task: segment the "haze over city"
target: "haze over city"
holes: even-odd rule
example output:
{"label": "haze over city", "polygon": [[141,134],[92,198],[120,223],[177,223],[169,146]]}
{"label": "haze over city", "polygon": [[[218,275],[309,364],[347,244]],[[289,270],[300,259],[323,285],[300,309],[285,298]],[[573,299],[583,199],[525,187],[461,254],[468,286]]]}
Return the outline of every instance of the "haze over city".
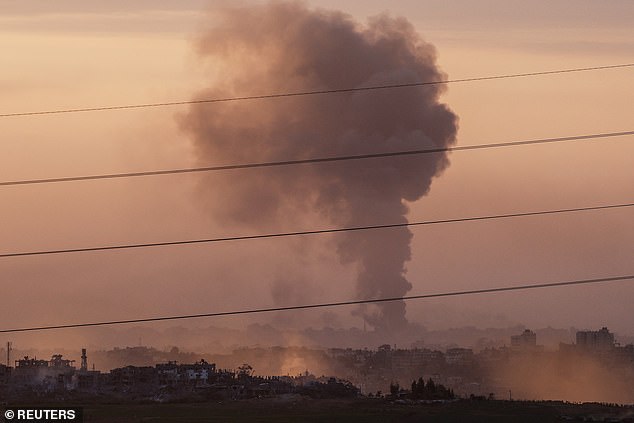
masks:
{"label": "haze over city", "polygon": [[[50,3],[38,1],[2,2],[1,29],[0,114],[197,100],[548,71],[631,63],[634,49],[633,3],[623,0],[604,3],[589,1],[394,1],[223,2],[185,1],[90,2],[67,0]],[[632,275],[634,228],[631,207],[573,213],[369,231],[119,250],[0,258],[3,297],[0,329],[192,314],[479,289]],[[362,225],[387,224],[629,203],[634,199],[632,135],[548,144],[272,168],[26,185],[0,186],[0,254],[312,230]],[[301,159],[632,131],[632,66],[591,71],[362,92],[175,106],[0,118],[0,182]],[[320,344],[330,329],[340,335],[323,342],[322,347],[375,347],[384,342],[409,346],[431,332],[471,326],[478,330],[518,327],[563,329],[574,342],[574,330],[609,327],[624,345],[634,336],[632,279],[607,283],[402,302],[108,327],[5,334],[20,350],[88,345],[99,349],[138,343],[161,349],[179,345],[208,352],[226,351],[236,346]]]}

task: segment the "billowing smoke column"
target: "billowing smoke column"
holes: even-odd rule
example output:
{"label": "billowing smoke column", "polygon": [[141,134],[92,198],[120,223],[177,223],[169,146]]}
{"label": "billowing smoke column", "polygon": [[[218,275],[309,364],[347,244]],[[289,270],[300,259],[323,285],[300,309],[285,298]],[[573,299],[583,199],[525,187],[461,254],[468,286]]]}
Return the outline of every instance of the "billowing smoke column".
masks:
{"label": "billowing smoke column", "polygon": [[[372,18],[363,26],[341,12],[308,9],[303,3],[274,2],[264,5],[223,9],[216,14],[213,26],[198,43],[198,52],[210,65],[211,88],[197,94],[197,98],[215,98],[228,96],[332,89],[440,80],[445,76],[435,66],[435,49],[421,40],[408,20],[384,15]],[[445,147],[455,142],[458,118],[439,99],[443,86],[432,86],[280,98],[192,106],[182,120],[183,128],[192,135],[201,162],[224,164],[285,160]],[[292,230],[291,224],[312,213],[333,226],[351,226],[406,222],[407,202],[415,201],[428,192],[432,178],[449,165],[445,154],[424,155],[273,168],[215,174],[208,191],[214,219],[223,223],[258,228]],[[405,264],[410,258],[411,232],[406,228],[343,233],[336,236],[337,250],[342,262],[358,265],[357,293],[360,299],[404,296],[412,287],[405,277]],[[378,330],[394,330],[406,326],[404,302],[393,302],[360,309],[365,321]]]}

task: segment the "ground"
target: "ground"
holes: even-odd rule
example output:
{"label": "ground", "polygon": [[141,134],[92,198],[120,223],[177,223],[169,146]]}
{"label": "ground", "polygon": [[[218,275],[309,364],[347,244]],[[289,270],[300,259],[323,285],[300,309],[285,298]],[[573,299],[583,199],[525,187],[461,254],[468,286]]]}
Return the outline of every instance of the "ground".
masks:
{"label": "ground", "polygon": [[571,404],[559,402],[487,401],[464,400],[441,404],[419,404],[397,403],[381,399],[327,400],[314,400],[297,397],[290,397],[285,399],[270,399],[211,402],[190,404],[94,404],[84,406],[84,422],[119,422],[123,423],[156,422],[278,422],[365,422],[473,422],[515,422],[608,421],[634,422],[634,407],[594,404]]}

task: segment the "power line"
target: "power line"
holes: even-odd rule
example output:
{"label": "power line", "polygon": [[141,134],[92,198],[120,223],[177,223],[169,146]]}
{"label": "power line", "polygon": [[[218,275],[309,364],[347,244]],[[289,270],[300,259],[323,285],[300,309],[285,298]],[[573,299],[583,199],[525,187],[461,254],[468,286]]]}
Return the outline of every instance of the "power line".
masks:
{"label": "power line", "polygon": [[249,100],[267,99],[341,93],[414,87],[455,83],[480,81],[538,76],[578,72],[601,70],[632,67],[634,63],[564,69],[545,71],[477,77],[448,80],[429,81],[395,84],[378,85],[352,88],[330,89],[270,94],[208,99],[153,103],[120,105],[47,110],[27,112],[17,112],[0,114],[0,118],[10,117],[74,113],[114,110],[149,108],[195,104],[216,103]]}
{"label": "power line", "polygon": [[604,138],[634,135],[634,131],[624,131],[620,132],[611,132],[562,137],[525,140],[488,144],[472,145],[427,149],[412,150],[396,152],[374,153],[368,154],[293,160],[252,163],[228,165],[172,169],[93,175],[63,177],[6,181],[0,182],[0,187],[5,186],[27,185],[79,181],[126,178],[202,172],[221,171],[254,168],[260,168],[330,162],[379,158],[403,156],[486,149],[527,145],[548,144],[562,142]]}
{"label": "power line", "polygon": [[0,258],[47,255],[115,250],[196,244],[274,238],[278,238],[294,236],[371,230],[453,223],[499,219],[578,212],[633,207],[634,203],[625,203],[573,208],[515,213],[479,216],[439,220],[373,225],[303,231],[288,232],[214,238],[172,241],[134,244],[127,244],[93,247],[34,251],[7,253],[0,254]]}
{"label": "power line", "polygon": [[240,315],[310,309],[377,303],[423,299],[480,294],[488,294],[500,292],[580,285],[604,283],[634,279],[634,275],[619,276],[538,284],[500,287],[429,294],[359,300],[311,304],[281,307],[276,307],[196,314],[167,316],[121,320],[116,320],[86,323],[79,323],[7,329],[1,329],[0,333],[8,333],[53,330],[87,327],[119,325],[125,324],[190,319]]}

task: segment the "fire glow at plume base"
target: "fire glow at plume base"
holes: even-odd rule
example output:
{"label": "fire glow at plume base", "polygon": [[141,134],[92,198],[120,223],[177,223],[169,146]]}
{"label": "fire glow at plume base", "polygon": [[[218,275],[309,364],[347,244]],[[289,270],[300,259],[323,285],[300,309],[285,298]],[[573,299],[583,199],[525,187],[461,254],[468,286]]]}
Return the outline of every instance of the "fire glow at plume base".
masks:
{"label": "fire glow at plume base", "polygon": [[[407,19],[379,15],[363,26],[341,12],[310,9],[302,3],[273,2],[265,5],[221,9],[216,12],[213,26],[197,42],[198,53],[213,69],[209,88],[198,93],[195,98],[211,98],[235,95],[334,89],[375,85],[440,80],[446,77],[436,68],[434,48],[422,40]],[[236,163],[295,159],[447,147],[456,142],[457,116],[438,100],[444,88],[435,85],[424,87],[225,103],[211,106],[195,105],[180,119],[181,127],[192,137],[200,162]],[[422,156],[286,167],[236,173],[228,172],[204,181],[204,200],[216,222],[259,230],[277,229],[315,216],[327,224],[342,226],[406,222],[407,204],[428,193],[432,179],[449,166],[446,153]],[[410,258],[411,233],[406,227],[385,231],[339,234],[335,240],[338,255],[342,263],[356,265],[358,269],[356,291],[360,299],[404,296],[412,288],[405,276],[405,264]],[[405,303],[398,301],[359,309],[366,322],[378,330],[393,331],[406,326]]]}

